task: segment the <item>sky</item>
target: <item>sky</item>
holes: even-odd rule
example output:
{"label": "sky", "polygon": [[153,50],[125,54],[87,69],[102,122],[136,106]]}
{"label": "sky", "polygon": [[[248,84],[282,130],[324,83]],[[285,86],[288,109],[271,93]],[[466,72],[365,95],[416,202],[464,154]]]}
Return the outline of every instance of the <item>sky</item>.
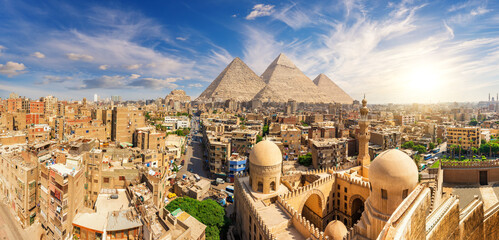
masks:
{"label": "sky", "polygon": [[235,57],[239,57],[259,76],[280,53],[286,54],[311,80],[323,72],[355,99],[361,99],[365,93],[370,103],[421,103],[458,102],[486,100],[490,92],[494,97],[499,90],[499,1],[358,1],[354,0],[332,1],[276,1],[219,0],[95,1],[40,1],[0,0],[0,97],[5,98],[12,92],[35,99],[49,94],[67,100],[93,99],[94,93],[103,98],[119,95],[128,100],[151,99],[165,96],[173,89],[184,89],[191,97],[197,97]]}

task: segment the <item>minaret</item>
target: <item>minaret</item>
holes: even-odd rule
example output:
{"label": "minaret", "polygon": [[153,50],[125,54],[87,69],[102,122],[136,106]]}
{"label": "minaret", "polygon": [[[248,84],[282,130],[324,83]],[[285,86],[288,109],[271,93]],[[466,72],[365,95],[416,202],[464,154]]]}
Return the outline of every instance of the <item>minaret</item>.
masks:
{"label": "minaret", "polygon": [[358,137],[359,147],[359,153],[357,159],[361,166],[361,176],[368,178],[368,166],[370,165],[369,144],[370,135],[369,130],[369,123],[368,116],[369,110],[367,107],[367,101],[364,95],[364,99],[362,101],[362,106],[360,110],[359,129],[360,128]]}

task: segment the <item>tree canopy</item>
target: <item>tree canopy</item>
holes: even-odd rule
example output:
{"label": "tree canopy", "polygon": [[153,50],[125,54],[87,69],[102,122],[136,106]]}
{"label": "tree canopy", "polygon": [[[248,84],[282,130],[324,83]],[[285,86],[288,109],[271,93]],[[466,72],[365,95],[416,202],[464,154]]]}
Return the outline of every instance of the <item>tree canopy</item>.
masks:
{"label": "tree canopy", "polygon": [[221,235],[221,230],[227,226],[228,226],[230,222],[228,218],[225,217],[225,209],[221,206],[215,201],[211,199],[206,199],[202,201],[187,197],[181,197],[177,198],[171,202],[165,207],[168,211],[172,212],[179,208],[188,213],[199,221],[206,225],[206,239],[212,240],[216,240],[221,239],[221,236],[225,236],[223,232]]}
{"label": "tree canopy", "polygon": [[310,166],[312,163],[312,155],[311,153],[307,153],[306,155],[299,156],[298,161],[300,164],[306,166]]}

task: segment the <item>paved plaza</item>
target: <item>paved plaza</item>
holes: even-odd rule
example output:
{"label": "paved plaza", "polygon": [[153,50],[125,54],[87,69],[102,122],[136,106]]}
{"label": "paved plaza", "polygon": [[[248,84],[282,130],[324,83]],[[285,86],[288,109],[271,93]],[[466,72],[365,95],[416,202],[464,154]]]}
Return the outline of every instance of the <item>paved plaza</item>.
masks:
{"label": "paved plaza", "polygon": [[478,195],[483,200],[484,204],[484,209],[486,210],[499,201],[499,183],[494,183],[487,185],[462,185],[448,184],[444,184],[444,192],[459,196],[460,202],[460,208],[462,209],[468,205],[474,198],[474,195]]}

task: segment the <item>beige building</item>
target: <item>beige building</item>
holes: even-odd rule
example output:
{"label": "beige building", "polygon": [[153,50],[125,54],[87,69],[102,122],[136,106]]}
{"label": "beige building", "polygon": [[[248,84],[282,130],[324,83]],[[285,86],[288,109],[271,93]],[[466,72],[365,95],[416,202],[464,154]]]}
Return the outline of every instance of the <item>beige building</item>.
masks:
{"label": "beige building", "polygon": [[8,200],[8,206],[15,212],[23,227],[28,227],[33,224],[38,211],[37,207],[38,199],[37,189],[38,183],[38,167],[35,156],[28,152],[22,151],[9,151],[7,152],[3,151],[0,155],[1,162],[0,167],[0,188],[3,197]]}
{"label": "beige building", "polygon": [[481,141],[480,128],[476,127],[451,127],[447,128],[447,137],[449,146],[452,145],[461,145],[463,149],[468,150],[470,150],[472,146],[473,147],[478,149],[480,147]]}
{"label": "beige building", "polygon": [[330,139],[325,139],[311,140],[312,165],[316,169],[335,167],[347,161],[348,149],[348,143],[347,139],[328,138]]}
{"label": "beige building", "polygon": [[114,141],[133,143],[133,134],[136,128],[140,128],[145,126],[145,117],[142,111],[135,109],[124,107],[114,107],[112,113],[112,117],[111,140]]}
{"label": "beige building", "polygon": [[66,160],[63,162],[53,164],[49,159],[40,165],[40,216],[39,220],[46,231],[46,235],[47,239],[65,239],[72,235],[72,222],[77,213],[84,205],[85,187],[84,189],[85,179],[84,169],[82,169],[80,163],[72,160]]}
{"label": "beige building", "polygon": [[231,132],[231,151],[234,152],[244,155],[248,156],[250,151],[256,143],[256,139],[258,134],[258,131],[254,130],[245,129],[243,130],[235,130]]}

